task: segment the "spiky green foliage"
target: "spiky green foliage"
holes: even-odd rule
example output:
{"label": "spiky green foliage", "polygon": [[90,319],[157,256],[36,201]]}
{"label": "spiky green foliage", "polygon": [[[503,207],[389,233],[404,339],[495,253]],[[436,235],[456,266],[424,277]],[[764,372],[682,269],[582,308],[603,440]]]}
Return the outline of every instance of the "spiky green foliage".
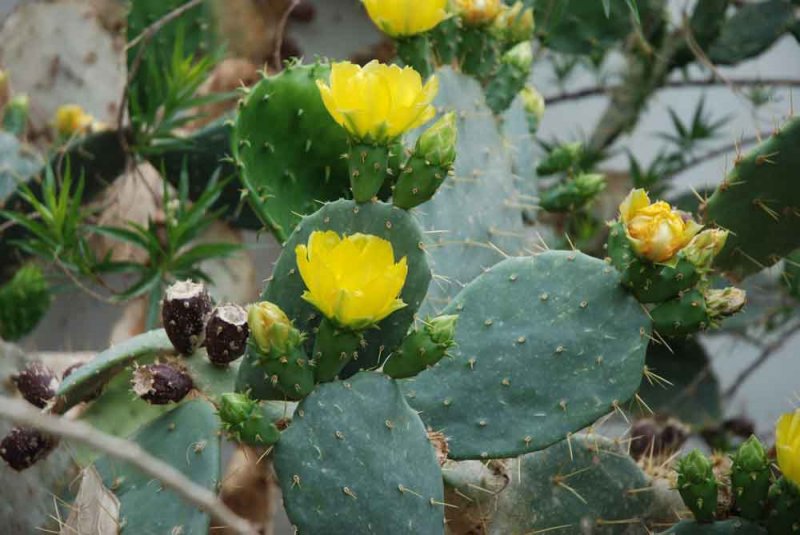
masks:
{"label": "spiky green foliage", "polygon": [[622,533],[623,526],[614,521],[624,521],[626,525],[641,528],[652,505],[653,495],[647,492],[636,492],[650,485],[647,477],[631,458],[619,451],[619,447],[607,439],[591,435],[573,437],[541,451],[517,458],[519,479],[515,478],[499,496],[496,505],[492,504],[488,533],[492,535],[512,535],[536,532],[563,526],[564,531],[582,526],[592,526],[592,533],[601,535]]}
{"label": "spiky green foliage", "polygon": [[240,168],[242,182],[248,191],[247,199],[254,212],[272,231],[281,242],[287,239],[304,214],[312,213],[319,207],[318,202],[330,201],[349,196],[349,185],[346,160],[341,158],[347,151],[347,140],[344,129],[335,123],[324,106],[316,84],[317,79],[328,79],[330,67],[324,64],[290,65],[278,75],[265,78],[251,89],[241,103],[233,135],[233,152]]}
{"label": "spiky green foliage", "polygon": [[[220,424],[212,406],[204,400],[195,400],[180,405],[141,429],[132,440],[149,453],[175,467],[196,483],[210,490],[214,489],[220,480],[220,439],[218,431]],[[185,533],[204,533],[209,529],[210,517],[169,490],[165,490],[134,468],[112,458],[102,458],[96,465],[105,485],[116,494],[120,501],[120,517],[125,529],[135,533],[175,533],[181,530]]]}
{"label": "spiky green foliage", "polygon": [[716,260],[716,266],[739,277],[747,276],[773,264],[800,246],[800,188],[796,187],[795,179],[800,168],[800,152],[795,150],[800,142],[800,118],[794,118],[785,124],[770,137],[745,156],[737,161],[735,167],[707,202],[706,220],[731,231],[727,244]]}
{"label": "spiky green foliage", "polygon": [[393,380],[373,372],[363,372],[346,381],[323,384],[301,403],[292,424],[282,435],[276,447],[274,461],[283,492],[285,506],[291,521],[301,533],[350,533],[355,529],[361,533],[392,534],[444,533],[443,485],[436,457],[422,422],[404,400],[401,391]]}
{"label": "spiky green foliage", "polygon": [[[472,282],[454,300],[444,312],[459,315],[452,357],[402,383],[409,401],[432,429],[446,429],[452,459],[501,458],[541,449],[586,426],[634,394],[640,383],[650,322],[640,307],[620,286],[616,270],[601,261],[576,252],[555,251],[533,257],[513,258],[503,261]],[[519,373],[530,368],[538,373]]]}
{"label": "spiky green foliage", "polygon": [[31,264],[20,269],[10,281],[0,287],[0,338],[9,341],[16,341],[31,332],[37,325],[49,308],[51,300],[50,290],[41,269],[35,265]]}

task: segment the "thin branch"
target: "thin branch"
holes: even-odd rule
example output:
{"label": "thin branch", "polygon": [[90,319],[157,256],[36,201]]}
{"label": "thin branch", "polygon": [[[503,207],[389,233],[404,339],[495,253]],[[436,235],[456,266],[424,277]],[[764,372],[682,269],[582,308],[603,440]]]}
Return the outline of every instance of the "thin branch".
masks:
{"label": "thin branch", "polygon": [[202,4],[204,0],[192,0],[176,8],[154,22],[146,28],[136,37],[126,45],[126,51],[132,48],[142,41],[150,41],[154,35],[160,31],[163,27],[181,16],[189,10]]}
{"label": "thin branch", "polygon": [[759,355],[754,361],[741,372],[738,375],[730,387],[724,393],[723,397],[725,401],[730,401],[750,376],[769,360],[770,357],[774,354],[788,341],[796,334],[800,331],[800,324],[796,324],[785,332],[775,340],[764,346]]}
{"label": "thin branch", "polygon": [[[787,86],[790,87],[800,87],[800,79],[780,78],[750,79],[728,79],[727,82],[714,77],[704,79],[698,80],[675,80],[666,82],[660,89],[675,89],[695,87],[712,87],[726,85],[731,85],[735,87]],[[566,92],[545,98],[545,102],[550,105],[576,100],[589,97],[605,95],[614,90],[614,87],[607,87],[597,86],[570,92]]]}
{"label": "thin branch", "polygon": [[236,515],[211,491],[198,485],[172,466],[153,456],[136,444],[101,432],[86,423],[57,417],[43,413],[24,402],[0,396],[0,418],[9,419],[19,424],[33,427],[46,433],[84,444],[96,450],[131,464],[145,474],[159,481],[166,487],[171,489],[182,498],[210,514],[240,535],[256,535],[257,531],[250,523]]}
{"label": "thin branch", "polygon": [[291,0],[288,5],[286,10],[282,15],[276,30],[275,39],[273,61],[276,69],[281,69],[281,58],[282,46],[286,27],[291,13],[297,6],[300,2],[300,0]]}

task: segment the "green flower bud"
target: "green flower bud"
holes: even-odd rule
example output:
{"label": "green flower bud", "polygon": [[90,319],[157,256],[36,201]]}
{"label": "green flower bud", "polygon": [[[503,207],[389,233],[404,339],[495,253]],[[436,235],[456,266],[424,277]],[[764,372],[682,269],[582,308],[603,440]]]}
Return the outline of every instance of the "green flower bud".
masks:
{"label": "green flower bud", "polygon": [[601,174],[594,174],[584,173],[567,182],[555,186],[549,189],[540,196],[540,207],[549,212],[565,212],[575,210],[584,206],[606,188],[605,177]]}
{"label": "green flower bud", "polygon": [[493,27],[496,34],[502,39],[509,43],[517,43],[530,40],[532,38],[535,27],[534,13],[532,8],[525,8],[522,2],[518,1],[512,6],[504,8],[495,20]]}
{"label": "green flower bud", "polygon": [[280,432],[274,424],[265,415],[262,404],[250,398],[247,394],[237,393],[226,393],[221,396],[218,414],[225,430],[230,437],[237,441],[258,446],[266,446],[276,443],[280,437]]}
{"label": "green flower bud", "polygon": [[583,147],[581,142],[574,142],[558,146],[552,149],[546,157],[542,159],[537,168],[537,172],[539,176],[546,176],[567,171],[572,168],[578,166],[583,156]]}
{"label": "green flower bud", "polygon": [[767,501],[770,484],[770,463],[763,445],[754,435],[741,444],[737,452],[732,456],[731,487],[736,506],[741,516],[749,520],[758,521],[763,517]]}
{"label": "green flower bud", "polygon": [[533,61],[533,52],[531,43],[529,41],[525,41],[516,45],[505,53],[500,60],[504,63],[510,64],[522,72],[529,73],[531,69]]}
{"label": "green flower bud", "polygon": [[701,232],[694,237],[687,246],[682,249],[681,253],[701,271],[706,271],[710,270],[714,258],[720,253],[726,242],[729,232],[725,230],[717,229],[708,229]]}
{"label": "green flower bud", "polygon": [[733,287],[729,287],[722,289],[712,289],[706,290],[705,295],[706,305],[709,316],[712,320],[731,316],[737,313],[743,308],[746,303],[746,294],[745,290]]}
{"label": "green flower bud", "polygon": [[701,452],[695,449],[679,461],[677,467],[678,476],[677,483],[678,490],[685,504],[693,513],[698,522],[713,522],[717,504],[718,484],[715,477],[711,461]]}
{"label": "green flower bud", "polygon": [[254,400],[250,399],[247,394],[237,393],[226,393],[221,396],[218,414],[223,423],[227,426],[237,426],[248,420],[257,409],[258,403]]}
{"label": "green flower bud", "polygon": [[526,86],[520,93],[525,111],[528,116],[529,124],[534,118],[537,129],[545,113],[545,102],[544,98],[536,88],[532,86]]}
{"label": "green flower bud", "polygon": [[449,112],[444,115],[421,135],[417,143],[416,150],[416,155],[420,156],[427,162],[433,165],[441,167],[448,168],[452,166],[456,158],[457,132],[455,113]]}
{"label": "green flower bud", "polygon": [[454,342],[456,324],[458,319],[458,315],[444,315],[429,320],[426,325],[426,329],[432,341],[436,344],[448,347],[452,346]]}
{"label": "green flower bud", "polygon": [[268,355],[274,351],[284,353],[300,344],[302,340],[301,333],[293,327],[292,323],[278,305],[265,301],[251,305],[248,310],[248,323],[252,339],[261,352]]}

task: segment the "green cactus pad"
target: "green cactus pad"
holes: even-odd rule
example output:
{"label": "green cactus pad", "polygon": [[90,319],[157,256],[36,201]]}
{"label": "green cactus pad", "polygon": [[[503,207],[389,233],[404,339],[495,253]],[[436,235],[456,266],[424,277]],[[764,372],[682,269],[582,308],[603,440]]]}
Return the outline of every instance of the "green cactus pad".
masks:
{"label": "green cactus pad", "polygon": [[741,278],[774,264],[782,257],[800,247],[800,190],[795,182],[800,168],[800,151],[796,150],[800,143],[800,118],[793,118],[777,132],[736,163],[735,167],[707,202],[706,221],[731,231],[724,249],[716,258],[715,265]]}
{"label": "green cactus pad", "polygon": [[771,486],[768,495],[769,507],[769,511],[767,519],[767,526],[770,534],[784,534],[797,533],[800,525],[800,486],[790,481],[784,477],[781,477]]}
{"label": "green cactus pad", "polygon": [[745,520],[740,518],[731,518],[727,520],[710,523],[700,523],[688,520],[682,521],[663,533],[673,535],[766,535],[767,530],[757,524]]}
{"label": "green cactus pad", "polygon": [[[539,532],[544,533],[548,528],[561,527],[553,532],[582,533],[581,526],[592,526],[591,533],[595,535],[621,534],[626,527],[633,526],[645,532],[642,526],[644,518],[652,502],[652,494],[647,492],[632,492],[649,487],[648,478],[630,457],[626,455],[611,441],[598,436],[576,436],[543,450],[519,458],[520,468],[513,467],[512,473],[519,473],[520,479],[515,478],[499,496],[488,531],[492,535],[520,535]],[[624,526],[613,521],[627,521]]]}
{"label": "green cactus pad", "polygon": [[39,172],[43,164],[41,157],[31,148],[23,144],[12,134],[5,132],[0,132],[0,208],[4,205],[7,199],[13,195],[19,185],[26,183]]}
{"label": "green cactus pad", "polygon": [[323,384],[302,402],[295,413],[295,418],[276,446],[274,460],[287,512],[299,533],[422,534],[442,534],[444,529],[443,484],[438,462],[423,425],[414,411],[408,406],[394,381],[378,373],[364,372],[347,381]]}
{"label": "green cactus pad", "polygon": [[[709,358],[703,346],[694,338],[666,340],[668,345],[652,343],[647,347],[646,364],[653,374],[664,379],[668,384],[655,377],[650,380],[643,380],[639,390],[639,396],[655,414],[673,416],[686,423],[701,427],[718,423],[722,417],[722,403],[719,383],[711,367]],[[634,409],[634,415],[646,417],[650,415],[648,410],[637,405]]]}
{"label": "green cactus pad", "polygon": [[265,78],[252,88],[242,102],[234,129],[233,152],[240,165],[241,178],[248,191],[248,201],[256,215],[268,225],[280,241],[286,240],[303,215],[316,211],[319,202],[329,201],[351,195],[346,160],[341,157],[349,150],[345,130],[335,123],[324,106],[316,84],[317,79],[328,80],[330,66],[319,64],[305,66],[293,64],[277,75]]}
{"label": "green cactus pad", "polygon": [[431,287],[422,311],[426,315],[438,315],[460,289],[485,270],[503,259],[503,253],[511,255],[521,253],[526,245],[522,213],[524,205],[533,206],[533,202],[520,197],[517,178],[512,167],[512,154],[521,149],[517,147],[506,149],[506,141],[519,142],[519,147],[525,147],[522,135],[504,138],[500,134],[492,113],[486,105],[482,87],[476,80],[443,67],[437,72],[440,82],[440,90],[435,103],[438,109],[443,111],[458,110],[458,142],[454,176],[447,177],[432,199],[414,210],[426,234],[426,248],[437,281]]}
{"label": "green cactus pad", "polygon": [[757,56],[775,44],[780,37],[788,32],[794,20],[792,2],[788,0],[769,0],[755,4],[746,4],[740,7],[734,15],[725,21],[721,28],[721,32],[709,49],[710,60],[716,65],[732,65]]}
{"label": "green cactus pad", "polygon": [[[352,201],[340,200],[324,206],[317,212],[303,219],[285,245],[283,252],[277,262],[271,279],[262,295],[263,299],[277,304],[295,323],[295,327],[311,335],[320,322],[321,315],[311,304],[300,298],[306,287],[297,269],[295,250],[297,245],[306,243],[310,234],[318,230],[333,230],[342,235],[363,233],[375,235],[392,242],[396,261],[406,256],[408,264],[408,274],[401,296],[407,306],[392,314],[378,324],[378,329],[370,329],[364,332],[366,344],[359,353],[359,359],[351,363],[345,370],[345,375],[350,375],[361,368],[374,367],[402,342],[415,314],[427,292],[431,276],[425,252],[422,247],[422,234],[413,217],[403,210],[381,202],[357,204]],[[264,377],[255,377],[251,382],[245,375],[255,368],[250,364],[243,364],[239,385],[260,383]],[[308,341],[309,354],[313,344],[313,335]]]}
{"label": "green cactus pad", "polygon": [[431,428],[444,431],[448,437],[451,459],[507,457],[541,449],[588,425],[634,395],[641,381],[650,322],[638,303],[623,290],[614,267],[578,252],[554,251],[534,257],[511,258],[495,266],[464,289],[444,312],[459,315],[452,358],[446,358],[413,379],[401,381],[409,402]]}
{"label": "green cactus pad", "polygon": [[[152,422],[140,430],[133,439],[140,447],[181,471],[196,483],[212,491],[220,481],[220,454],[219,421],[212,406],[205,401],[196,400],[182,404]],[[210,521],[209,516],[170,491],[164,489],[149,476],[144,475],[125,463],[106,457],[95,463],[105,485],[116,494],[120,501],[120,519],[127,533],[178,533],[207,533]]]}
{"label": "green cactus pad", "polygon": [[235,391],[240,392],[249,392],[254,399],[263,400],[300,400],[314,389],[314,371],[301,347],[295,348],[290,354],[272,359],[266,359],[250,342],[238,376]]}
{"label": "green cactus pad", "polygon": [[11,280],[0,287],[0,338],[9,341],[15,341],[30,333],[36,326],[50,307],[51,297],[49,286],[40,267],[34,264],[30,264],[17,271]]}
{"label": "green cactus pad", "polygon": [[653,327],[660,335],[668,337],[689,335],[705,329],[710,321],[703,294],[697,289],[685,292],[680,296],[660,304],[650,311],[650,315],[653,321]]}
{"label": "green cactus pad", "polygon": [[54,410],[57,414],[65,412],[75,405],[90,397],[126,367],[138,358],[156,353],[173,353],[174,349],[163,329],[157,329],[131,338],[100,353],[92,360],[67,377],[61,384],[57,394],[58,398]]}
{"label": "green cactus pad", "polygon": [[673,266],[657,264],[635,258],[629,263],[623,274],[623,284],[628,287],[641,303],[656,303],[665,301],[676,296],[681,292],[695,286],[700,279],[700,274],[692,263],[686,259],[679,256],[677,264]]}

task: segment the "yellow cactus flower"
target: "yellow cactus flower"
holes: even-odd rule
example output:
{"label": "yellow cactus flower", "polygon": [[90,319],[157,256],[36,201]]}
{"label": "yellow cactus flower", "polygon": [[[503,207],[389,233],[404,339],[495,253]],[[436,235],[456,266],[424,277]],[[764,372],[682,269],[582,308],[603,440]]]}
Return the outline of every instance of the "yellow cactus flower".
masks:
{"label": "yellow cactus flower", "polygon": [[85,132],[91,127],[94,120],[92,116],[84,111],[82,107],[70,104],[60,106],[57,110],[55,115],[54,124],[58,134],[66,137]]}
{"label": "yellow cactus flower", "polygon": [[672,208],[667,202],[661,201],[651,204],[649,197],[643,189],[633,189],[620,205],[620,218],[625,226],[627,236],[633,248],[637,254],[653,262],[660,263],[669,262],[679,250],[686,246],[697,233],[701,230],[702,226]]}
{"label": "yellow cactus flower", "polygon": [[362,0],[371,19],[383,32],[395,38],[408,37],[429,31],[446,18],[448,0],[425,0],[421,2],[417,0]]}
{"label": "yellow cactus flower", "polygon": [[395,311],[407,305],[398,297],[405,283],[408,270],[406,257],[395,263],[393,245],[388,241],[373,235],[357,234],[341,237],[335,231],[315,231],[310,235],[307,245],[298,245],[295,250],[298,269],[307,289],[301,297],[312,304],[329,319],[341,327],[353,330],[360,330],[376,324]]}
{"label": "yellow cactus flower", "polygon": [[796,409],[793,413],[789,413],[782,415],[777,424],[776,429],[776,448],[778,464],[785,478],[796,485],[800,486],[800,409]]}
{"label": "yellow cactus flower", "polygon": [[401,67],[394,65],[385,65],[375,60],[363,67],[347,62],[340,62],[332,65],[330,80],[330,86],[321,80],[316,80],[324,103],[334,120],[348,131],[355,140],[387,144],[409,130],[420,126],[431,120],[436,114],[432,102],[438,92],[438,80],[434,75],[423,85],[420,74],[410,67]]}
{"label": "yellow cactus flower", "polygon": [[493,22],[500,13],[504,6],[502,0],[455,0],[455,6],[462,19],[467,25],[474,26],[482,26]]}

